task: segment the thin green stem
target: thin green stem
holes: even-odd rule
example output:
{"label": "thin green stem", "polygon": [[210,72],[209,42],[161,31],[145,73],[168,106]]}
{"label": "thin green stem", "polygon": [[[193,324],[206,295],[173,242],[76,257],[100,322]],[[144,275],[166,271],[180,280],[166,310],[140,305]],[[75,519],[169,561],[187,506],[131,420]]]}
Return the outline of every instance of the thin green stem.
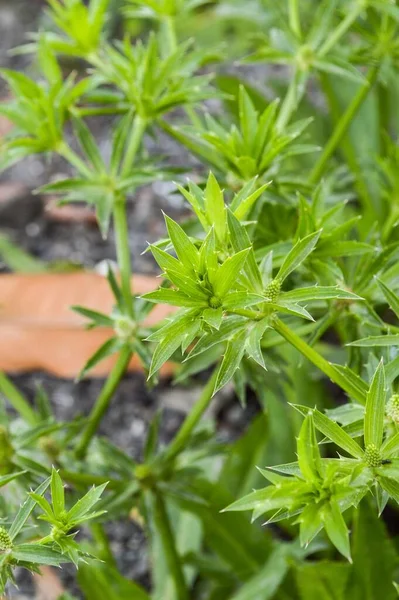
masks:
{"label": "thin green stem", "polygon": [[318,57],[320,58],[326,55],[338,42],[343,36],[350,28],[354,22],[359,16],[363,9],[358,3],[354,7],[331,33],[319,49],[317,53]]}
{"label": "thin green stem", "polygon": [[309,178],[309,183],[314,184],[318,183],[326,168],[329,159],[336,149],[347,132],[350,125],[374,84],[377,78],[379,69],[379,65],[374,65],[369,71],[365,82],[360,88],[345,112],[337,124],[330,138],[312,171]]}
{"label": "thin green stem", "polygon": [[203,125],[201,119],[197,114],[194,107],[190,105],[188,105],[184,109],[192,124],[198,131],[202,131]]}
{"label": "thin green stem", "polygon": [[109,406],[114,393],[129,363],[132,353],[129,347],[123,347],[115,364],[107,380],[98,397],[90,415],[89,420],[78,445],[76,449],[76,458],[83,459],[90,443],[94,435],[98,428],[101,421]]}
{"label": "thin green stem", "polygon": [[115,199],[113,211],[116,247],[118,264],[121,277],[121,288],[126,311],[129,317],[134,318],[134,307],[132,295],[132,272],[127,221],[126,214],[126,198],[123,196],[119,196]]}
{"label": "thin green stem", "polygon": [[154,522],[162,543],[164,553],[168,568],[175,585],[176,594],[177,600],[189,600],[189,595],[182,566],[182,562],[177,550],[173,531],[171,526],[164,499],[160,492],[156,488],[151,491],[154,498]]}
{"label": "thin green stem", "polygon": [[165,46],[167,51],[167,54],[171,54],[176,51],[178,43],[177,44],[177,39],[175,25],[175,16],[166,16],[163,20],[161,24],[161,30],[165,42]]}
{"label": "thin green stem", "polygon": [[287,92],[281,105],[276,124],[276,128],[281,132],[289,122],[293,113],[294,113],[298,106],[301,95],[301,76],[303,75],[296,67],[291,77]]}
{"label": "thin green stem", "polygon": [[339,316],[339,312],[332,309],[330,313],[328,313],[318,321],[316,322],[316,326],[315,330],[308,340],[311,343],[308,345],[314,345],[324,334],[330,327],[332,327]]}
{"label": "thin green stem", "polygon": [[264,313],[257,311],[249,309],[237,309],[233,310],[229,310],[229,314],[233,314],[246,317],[247,318],[254,320],[261,320],[265,315]]}
{"label": "thin green stem", "polygon": [[388,86],[381,82],[378,86],[378,94],[379,116],[380,142],[380,152],[385,154],[387,143],[387,135],[390,130],[390,118],[391,114],[390,105],[390,91]]}
{"label": "thin green stem", "polygon": [[105,106],[101,107],[93,107],[75,108],[75,113],[81,117],[90,116],[116,115],[119,114],[124,115],[129,111],[129,106],[122,106],[116,107],[112,106],[108,107]]}
{"label": "thin green stem", "polygon": [[115,558],[112,552],[109,539],[101,523],[92,523],[90,527],[93,537],[96,543],[99,550],[99,554],[98,558],[105,561],[116,568],[117,564]]}
{"label": "thin green stem", "polygon": [[302,36],[300,17],[299,4],[299,0],[288,0],[289,4],[288,3],[289,9],[289,22],[290,28],[295,35],[300,39]]}
{"label": "thin green stem", "polygon": [[393,229],[398,221],[399,217],[399,211],[392,202],[390,209],[390,214],[386,218],[382,226],[382,232],[381,239],[386,243],[389,238]]}
{"label": "thin green stem", "polygon": [[74,167],[75,167],[80,174],[89,179],[93,178],[90,170],[84,162],[70,147],[65,141],[62,141],[58,149],[58,154],[66,160]]}
{"label": "thin green stem", "polygon": [[35,425],[38,421],[38,417],[25,398],[4,373],[0,372],[0,393],[6,397],[11,405],[28,424]]}
{"label": "thin green stem", "polygon": [[156,122],[172,139],[176,140],[195,155],[205,158],[214,165],[214,167],[223,172],[226,170],[226,165],[218,152],[213,152],[210,148],[206,153],[201,148],[197,148],[196,144],[192,142],[188,136],[181,132],[181,130],[173,126],[163,118],[158,118]]}
{"label": "thin green stem", "polygon": [[43,545],[50,543],[54,543],[54,539],[53,539],[52,535],[48,535],[44,537],[37,541],[31,543]]}
{"label": "thin green stem", "polygon": [[363,394],[354,388],[347,379],[337,368],[318,353],[315,349],[310,346],[277,317],[273,319],[272,326],[281,336],[301,353],[305,357],[329,377],[331,381],[338,385],[346,392],[364,404],[365,400]]}
{"label": "thin green stem", "polygon": [[[355,176],[355,186],[364,206],[366,214],[373,214],[373,201],[363,173],[358,161],[356,150],[349,136],[344,136],[341,143],[342,150],[350,168]],[[320,79],[322,88],[327,100],[330,112],[335,126],[339,123],[341,115],[341,107],[333,87],[329,76],[324,73],[320,73]]]}
{"label": "thin green stem", "polygon": [[93,475],[85,473],[76,472],[65,469],[60,469],[59,473],[62,480],[78,486],[94,486],[101,485],[107,482],[107,489],[112,489],[125,488],[130,481],[126,481],[111,479],[108,477],[97,475]]}
{"label": "thin green stem", "polygon": [[[277,347],[285,343],[285,339],[278,335],[273,336],[268,336],[262,339],[261,344],[262,349],[268,349],[272,348]],[[307,335],[313,335],[316,328],[319,322],[309,322],[304,325],[302,325],[295,330],[296,334]]]}
{"label": "thin green stem", "polygon": [[126,177],[130,175],[132,170],[137,153],[140,147],[147,124],[147,120],[139,114],[136,114],[133,120],[132,128],[128,142],[121,170],[121,177]]}
{"label": "thin green stem", "polygon": [[304,356],[331,378],[334,376],[331,364],[314,349],[303,340],[291,329],[284,323],[279,318],[275,318],[272,324],[273,328],[281,335]]}
{"label": "thin green stem", "polygon": [[185,447],[192,434],[193,430],[199,422],[210,403],[212,399],[218,372],[218,367],[216,367],[212,375],[205,386],[198,400],[191,411],[186,418],[177,434],[168,447],[165,454],[166,459],[173,460]]}
{"label": "thin green stem", "polygon": [[[94,406],[88,422],[81,439],[76,449],[76,456],[80,459],[84,458],[88,447],[102,419],[108,408],[114,393],[129,363],[132,353],[129,347],[124,347],[121,351],[116,362]],[[113,212],[117,255],[121,278],[121,286],[126,312],[133,320],[134,316],[134,307],[132,298],[131,279],[132,274],[126,213],[126,197],[119,195],[115,197]],[[145,129],[145,121],[136,114],[122,169],[129,171],[133,163]]]}

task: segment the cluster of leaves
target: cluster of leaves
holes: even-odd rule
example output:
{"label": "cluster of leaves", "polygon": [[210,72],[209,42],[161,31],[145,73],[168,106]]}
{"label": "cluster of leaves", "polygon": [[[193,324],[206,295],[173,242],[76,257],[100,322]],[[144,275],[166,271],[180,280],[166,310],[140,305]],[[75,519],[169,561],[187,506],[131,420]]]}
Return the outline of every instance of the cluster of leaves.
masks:
{"label": "cluster of leaves", "polygon": [[[399,418],[398,153],[397,84],[399,7],[396,0],[299,0],[250,2],[190,0],[125,0],[49,0],[46,26],[18,51],[34,53],[38,67],[36,79],[4,68],[1,72],[14,98],[0,109],[15,127],[2,142],[1,169],[31,154],[59,155],[70,164],[71,176],[42,187],[40,193],[59,194],[61,203],[86,201],[94,206],[103,237],[114,227],[119,273],[109,270],[107,279],[116,303],[110,315],[79,306],[73,307],[93,327],[105,327],[111,335],[82,368],[81,377],[106,356],[116,354],[116,363],[89,417],[62,424],[55,419],[47,396],[40,390],[33,407],[4,374],[0,376],[0,391],[20,415],[16,420],[0,414],[0,486],[7,486],[1,498],[0,565],[2,591],[20,565],[35,573],[42,564],[79,563],[78,582],[87,600],[117,599],[301,600],[394,599],[398,565],[395,542],[384,524],[387,503],[394,512],[399,502]],[[167,360],[176,363],[176,381],[190,386],[192,376],[213,369],[199,399],[169,446],[162,446],[160,413],[150,423],[141,463],[96,432],[132,355],[137,353],[151,383]],[[171,177],[193,217],[179,224],[165,215],[165,238],[148,246],[163,276],[159,290],[133,297],[126,209],[128,198],[140,185]],[[125,517],[146,528],[152,565],[152,592],[120,575],[102,523]],[[215,394],[229,383],[244,406],[250,389],[261,409],[235,444],[219,443],[213,422],[198,423]],[[179,176],[192,170],[189,164],[177,167],[146,152],[145,135],[164,135],[201,161],[203,167],[186,182]],[[210,63],[237,60],[236,48],[241,47],[240,60],[268,76],[268,91],[255,88],[240,75],[221,74]],[[100,118],[112,115],[109,158],[102,155],[86,117]],[[159,303],[173,306],[169,317],[157,326],[147,326],[148,312]],[[108,39],[115,5],[119,5],[125,35],[121,41]],[[76,528],[87,520],[94,540],[78,541]],[[246,509],[275,526],[261,529],[247,520]],[[204,34],[203,21],[217,36],[211,40]],[[335,383],[334,397],[322,374]]]}
{"label": "cluster of leaves", "polygon": [[[76,526],[103,513],[91,511],[93,507],[99,500],[106,484],[93,488],[68,510],[65,509],[64,488],[59,475],[54,468],[52,475],[41,483],[35,492],[31,492],[28,497],[22,505],[8,528],[0,526],[0,593],[4,593],[6,584],[9,580],[14,581],[13,571],[17,567],[22,567],[40,573],[40,565],[59,566],[63,563],[71,561],[77,565],[81,561],[91,556],[74,541],[75,533],[71,533]],[[51,526],[51,532],[47,535],[35,535],[34,541],[26,541],[26,535],[32,535],[26,523],[37,505],[42,511],[38,518],[48,522]],[[44,495],[49,485],[51,489],[51,504],[45,499]],[[2,478],[1,485],[8,483],[15,475]]]}
{"label": "cluster of leaves", "polygon": [[0,113],[16,125],[9,137],[3,144],[1,162],[1,168],[6,168],[23,158],[32,154],[60,150],[63,144],[64,128],[70,112],[83,94],[87,92],[91,84],[89,77],[75,83],[75,77],[72,73],[64,82],[61,69],[54,56],[43,41],[38,44],[38,58],[44,81],[37,82],[21,73],[2,68],[1,74],[8,84],[14,98],[10,103],[2,104]]}
{"label": "cluster of leaves", "polygon": [[49,16],[58,29],[57,33],[46,34],[46,37],[52,49],[58,52],[71,56],[88,57],[99,49],[104,38],[104,28],[106,23],[108,4],[108,0],[98,0],[91,2],[87,8],[83,3],[72,0],[65,1],[55,0],[49,1]]}
{"label": "cluster of leaves", "polygon": [[[273,485],[252,493],[234,503],[228,510],[238,510],[253,509],[254,519],[268,512],[275,512],[268,523],[295,516],[300,526],[301,545],[308,545],[321,529],[325,528],[331,541],[343,555],[350,559],[349,531],[341,514],[352,506],[357,506],[367,492],[375,488],[380,515],[390,497],[399,502],[398,469],[399,434],[392,431],[391,422],[397,423],[397,397],[393,396],[386,404],[386,394],[384,369],[382,361],[376,370],[367,394],[364,416],[357,424],[357,429],[351,428],[350,433],[316,408],[310,409],[305,406],[295,406],[305,417],[297,442],[298,462],[272,467],[270,471],[262,469],[262,475]],[[315,435],[315,428],[325,435],[327,439],[349,454],[351,458],[322,459]],[[364,437],[364,448],[353,438]]]}
{"label": "cluster of leaves", "polygon": [[212,166],[222,172],[229,180],[232,187],[245,183],[255,177],[263,180],[272,177],[284,180],[289,175],[284,171],[285,163],[289,157],[318,151],[319,147],[315,145],[295,142],[312,119],[304,119],[281,129],[281,113],[278,99],[267,105],[261,113],[257,111],[250,96],[242,85],[238,93],[238,108],[239,118],[237,124],[220,122],[208,113],[205,114],[204,123],[200,122],[182,129],[170,125],[166,122],[162,123],[163,128]]}
{"label": "cluster of leaves", "polygon": [[177,223],[166,217],[166,224],[169,237],[167,241],[176,253],[177,259],[157,246],[150,247],[166,279],[174,286],[146,294],[144,298],[153,302],[170,304],[183,308],[162,327],[150,336],[148,340],[159,342],[152,357],[151,372],[156,371],[181,345],[183,352],[198,339],[187,358],[200,355],[218,343],[228,342],[217,376],[214,393],[231,379],[238,368],[245,353],[264,368],[265,364],[260,345],[265,330],[273,325],[273,317],[279,312],[310,320],[314,319],[302,304],[337,299],[351,301],[360,299],[357,295],[336,286],[310,286],[288,291],[281,289],[285,281],[314,250],[321,231],[312,233],[297,241],[285,257],[273,278],[272,252],[267,254],[258,266],[245,226],[237,217],[244,218],[264,190],[265,185],[252,192],[254,180],[235,196],[229,208],[224,202],[222,191],[211,173],[204,193],[197,187],[191,184],[189,192],[182,190],[192,206],[207,236],[195,243]]}

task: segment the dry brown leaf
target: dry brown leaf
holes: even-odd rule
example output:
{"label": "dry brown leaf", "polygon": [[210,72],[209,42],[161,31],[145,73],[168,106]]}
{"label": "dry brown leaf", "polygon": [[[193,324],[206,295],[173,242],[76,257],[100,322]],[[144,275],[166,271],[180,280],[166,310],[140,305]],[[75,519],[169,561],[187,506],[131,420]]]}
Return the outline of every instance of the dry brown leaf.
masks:
{"label": "dry brown leaf", "polygon": [[[70,305],[80,305],[109,314],[115,302],[107,281],[103,276],[89,272],[76,273],[22,275],[18,274],[0,275],[0,370],[8,372],[22,372],[34,370],[43,370],[61,377],[75,378],[87,360],[100,345],[110,337],[112,331],[105,328],[90,330],[85,330],[88,321],[70,309]],[[159,285],[159,278],[137,275],[134,278],[134,293],[140,294],[153,290]],[[106,376],[115,362],[116,355],[102,361],[90,372],[91,376]],[[158,305],[150,314],[147,324],[155,324],[172,312],[174,308]],[[143,370],[136,356],[129,365],[129,370]],[[173,365],[167,362],[160,374],[167,375],[173,373]]]}
{"label": "dry brown leaf", "polygon": [[13,125],[12,124],[6,117],[2,116],[0,116],[0,138],[5,136],[6,135],[13,129]]}
{"label": "dry brown leaf", "polygon": [[41,574],[33,574],[33,578],[36,591],[36,600],[57,600],[65,591],[58,577],[53,568],[46,566],[40,568]]}
{"label": "dry brown leaf", "polygon": [[23,184],[19,182],[13,181],[9,181],[0,184],[0,204],[3,204],[11,202],[19,198],[30,194],[30,190]]}
{"label": "dry brown leaf", "polygon": [[63,223],[83,223],[95,226],[97,226],[97,219],[94,210],[90,207],[82,205],[74,205],[70,204],[59,206],[59,197],[48,196],[43,199],[45,210],[45,216],[48,220]]}

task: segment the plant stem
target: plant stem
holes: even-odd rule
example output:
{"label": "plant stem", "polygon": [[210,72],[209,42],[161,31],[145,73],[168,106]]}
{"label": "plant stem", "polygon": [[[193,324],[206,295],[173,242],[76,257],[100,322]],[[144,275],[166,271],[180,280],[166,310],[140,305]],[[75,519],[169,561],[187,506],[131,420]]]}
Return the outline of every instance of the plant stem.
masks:
{"label": "plant stem", "polygon": [[[358,162],[356,150],[349,136],[342,138],[342,150],[350,168],[355,176],[355,186],[364,206],[366,214],[374,214],[373,204],[373,200],[367,185],[364,174]],[[336,127],[340,119],[341,111],[341,107],[328,75],[322,72],[320,79],[323,92],[326,97],[334,125]]]}
{"label": "plant stem", "polygon": [[121,480],[111,479],[107,477],[99,475],[93,475],[85,473],[76,472],[64,469],[60,469],[59,472],[61,479],[72,484],[83,486],[101,485],[107,482],[107,489],[117,489],[121,487],[125,488],[130,481],[125,481]]}
{"label": "plant stem", "polygon": [[216,367],[212,375],[203,389],[201,395],[191,411],[186,418],[177,434],[168,447],[165,453],[165,458],[172,461],[185,447],[194,429],[200,420],[212,399],[218,372],[218,367]]}
{"label": "plant stem", "polygon": [[124,158],[121,169],[121,177],[125,177],[129,176],[131,171],[138,151],[147,125],[147,120],[137,113],[134,118]]}
{"label": "plant stem", "polygon": [[199,131],[201,131],[203,127],[202,121],[195,111],[194,107],[190,105],[188,105],[184,109],[192,124]]}
{"label": "plant stem", "polygon": [[333,374],[330,363],[319,354],[315,349],[310,346],[278,318],[273,321],[273,328],[287,341],[298,350],[316,366],[331,378]]}
{"label": "plant stem", "polygon": [[51,535],[47,535],[41,539],[32,543],[34,543],[42,545],[44,545],[48,543],[54,543],[54,540],[52,536]]}
{"label": "plant stem", "polygon": [[249,319],[256,320],[260,320],[264,318],[265,314],[261,312],[249,309],[235,309],[229,311],[229,314],[234,314],[239,316],[243,316]]}
{"label": "plant stem", "polygon": [[364,404],[365,403],[365,399],[362,393],[358,391],[348,382],[346,377],[328,361],[318,353],[315,349],[310,346],[293,331],[283,323],[277,316],[273,321],[272,326],[282,337],[294,347],[304,356],[330,378],[332,382],[340,386],[345,392],[354,397],[360,402]]}
{"label": "plant stem", "polygon": [[289,23],[290,27],[293,32],[298,38],[302,37],[300,18],[299,5],[299,0],[289,0]]}
{"label": "plant stem", "polygon": [[185,579],[181,560],[177,551],[174,535],[170,522],[163,496],[156,488],[151,491],[154,498],[154,522],[162,542],[164,553],[171,576],[173,579],[175,586],[177,600],[189,600],[187,585]]}
{"label": "plant stem", "polygon": [[115,199],[113,211],[116,247],[118,264],[121,277],[121,288],[126,311],[129,317],[134,318],[134,305],[132,295],[132,289],[131,285],[132,273],[127,222],[126,213],[126,197],[121,195]]}
{"label": "plant stem", "polygon": [[88,179],[92,179],[92,174],[90,170],[84,162],[68,145],[65,141],[62,141],[58,149],[58,154],[68,161],[72,166],[76,168],[79,173]]}
{"label": "plant stem", "polygon": [[33,425],[37,424],[38,419],[36,414],[24,397],[4,373],[0,372],[0,393],[4,395],[8,400],[13,408],[17,411],[26,422]]}
{"label": "plant stem", "polygon": [[345,112],[337,124],[330,138],[310,175],[308,183],[312,184],[316,184],[322,176],[327,165],[328,160],[336,149],[339,144],[346,133],[349,127],[376,80],[379,69],[379,65],[374,65],[369,71],[365,82],[360,88]]}
{"label": "plant stem", "polygon": [[132,353],[129,347],[124,347],[120,352],[117,360],[107,380],[98,397],[89,417],[89,420],[78,445],[76,449],[76,458],[83,459],[86,453],[88,447],[105,413],[108,409],[111,399],[129,363]]}
{"label": "plant stem", "polygon": [[93,537],[95,541],[99,548],[99,558],[102,560],[115,567],[117,567],[116,561],[111,549],[109,539],[101,523],[92,523],[90,527]]}
{"label": "plant stem", "polygon": [[390,118],[391,114],[390,105],[390,91],[388,86],[381,83],[378,86],[379,123],[380,135],[380,153],[385,153],[387,148],[387,134],[390,130]]}
{"label": "plant stem", "polygon": [[[267,349],[277,347],[285,343],[284,339],[277,335],[272,338],[268,337],[262,339],[261,344],[261,349]],[[314,330],[317,325],[317,322],[311,322],[301,326],[296,329],[296,333],[305,335],[314,333]]]}
{"label": "plant stem", "polygon": [[289,121],[293,113],[297,108],[301,94],[301,86],[303,90],[303,84],[300,79],[303,75],[296,67],[291,77],[287,92],[281,106],[275,127],[280,131],[282,131]]}
{"label": "plant stem", "polygon": [[342,37],[349,29],[361,13],[363,9],[359,4],[357,6],[355,5],[352,11],[347,14],[346,16],[332,32],[319,49],[316,55],[321,58],[327,54],[337,43]]}
{"label": "plant stem", "polygon": [[[121,287],[125,305],[125,309],[129,317],[134,318],[134,306],[132,298],[131,279],[132,274],[126,213],[126,197],[122,195],[115,196],[113,212],[117,255],[121,278]],[[130,347],[123,347],[116,362],[92,410],[88,423],[81,439],[76,449],[76,456],[80,459],[84,458],[88,447],[104,415],[108,408],[113,395],[129,363],[132,353]],[[136,114],[122,169],[129,171],[133,163],[145,129],[145,120]]]}
{"label": "plant stem", "polygon": [[163,118],[158,118],[156,122],[172,139],[176,140],[196,156],[200,156],[202,158],[206,158],[208,162],[212,163],[213,166],[223,172],[226,170],[226,165],[217,151],[213,152],[211,148],[207,148],[206,151],[201,147],[197,147],[196,143],[192,142],[189,136],[185,135],[181,130],[173,126]]}
{"label": "plant stem", "polygon": [[105,106],[101,107],[88,107],[76,108],[75,111],[76,114],[82,117],[88,116],[119,115],[117,114],[125,115],[129,110],[129,106],[124,106],[108,107]]}
{"label": "plant stem", "polygon": [[161,25],[164,38],[165,42],[166,42],[167,54],[171,54],[176,51],[177,45],[177,39],[175,27],[175,17],[171,16],[166,16],[163,20]]}

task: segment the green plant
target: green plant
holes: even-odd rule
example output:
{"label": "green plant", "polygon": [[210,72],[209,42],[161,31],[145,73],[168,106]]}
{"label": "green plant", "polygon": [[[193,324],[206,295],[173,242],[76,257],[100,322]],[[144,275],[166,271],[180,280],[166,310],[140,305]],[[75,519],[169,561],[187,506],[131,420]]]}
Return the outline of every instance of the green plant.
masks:
{"label": "green plant", "polygon": [[[60,202],[86,201],[94,205],[103,237],[114,227],[119,272],[109,269],[108,281],[116,302],[112,314],[102,314],[81,306],[71,307],[89,320],[87,326],[112,328],[113,334],[82,368],[82,377],[104,357],[117,353],[117,360],[88,418],[58,424],[42,390],[33,407],[5,375],[0,375],[0,390],[19,415],[11,421],[3,410],[0,425],[0,485],[8,484],[2,507],[6,519],[0,531],[0,566],[3,591],[18,565],[35,572],[40,564],[81,563],[77,580],[86,599],[233,600],[394,599],[398,580],[397,538],[387,528],[399,502],[399,285],[397,101],[399,6],[395,0],[253,2],[254,12],[269,28],[269,36],[260,35],[254,21],[231,52],[215,38],[213,45],[205,42],[200,24],[193,41],[183,36],[205,17],[215,32],[240,31],[240,3],[230,0],[221,2],[128,0],[122,10],[127,30],[135,19],[140,38],[109,41],[107,35],[108,1],[49,0],[49,14],[58,32],[40,31],[21,51],[35,53],[43,78],[37,82],[20,73],[1,70],[15,98],[0,110],[16,127],[2,143],[3,168],[32,153],[58,154],[70,164],[73,174],[38,191],[60,195]],[[201,395],[168,446],[160,445],[161,414],[152,420],[140,463],[97,433],[133,353],[138,354],[151,385],[167,360],[176,363],[176,381],[188,385],[199,372],[209,375]],[[127,220],[127,197],[140,185],[172,177],[193,218],[179,224],[165,214],[165,238],[148,247],[163,275],[160,288],[138,298],[133,286]],[[153,583],[150,591],[124,578],[118,570],[103,523],[131,514],[132,508],[147,531]],[[213,422],[201,421],[215,394],[229,382],[243,406],[249,394],[258,401],[258,411],[244,435],[234,443],[219,443]],[[181,179],[188,169],[174,168],[146,152],[145,135],[157,136],[162,131],[203,163],[196,178]],[[283,66],[278,79],[268,70],[268,95],[238,75],[221,75],[214,63],[231,64],[238,47],[246,48],[240,62]],[[113,115],[110,159],[105,162],[85,118]],[[157,327],[147,327],[146,317],[156,304],[170,304],[176,309]],[[79,58],[83,76],[63,75],[57,55]],[[89,520],[91,541],[76,540],[76,525]],[[241,513],[252,509],[254,519],[266,515],[273,528],[260,528]],[[15,506],[32,485],[36,487],[18,512]],[[67,125],[72,124],[73,140],[65,134]],[[11,525],[6,515],[18,513]]]}

